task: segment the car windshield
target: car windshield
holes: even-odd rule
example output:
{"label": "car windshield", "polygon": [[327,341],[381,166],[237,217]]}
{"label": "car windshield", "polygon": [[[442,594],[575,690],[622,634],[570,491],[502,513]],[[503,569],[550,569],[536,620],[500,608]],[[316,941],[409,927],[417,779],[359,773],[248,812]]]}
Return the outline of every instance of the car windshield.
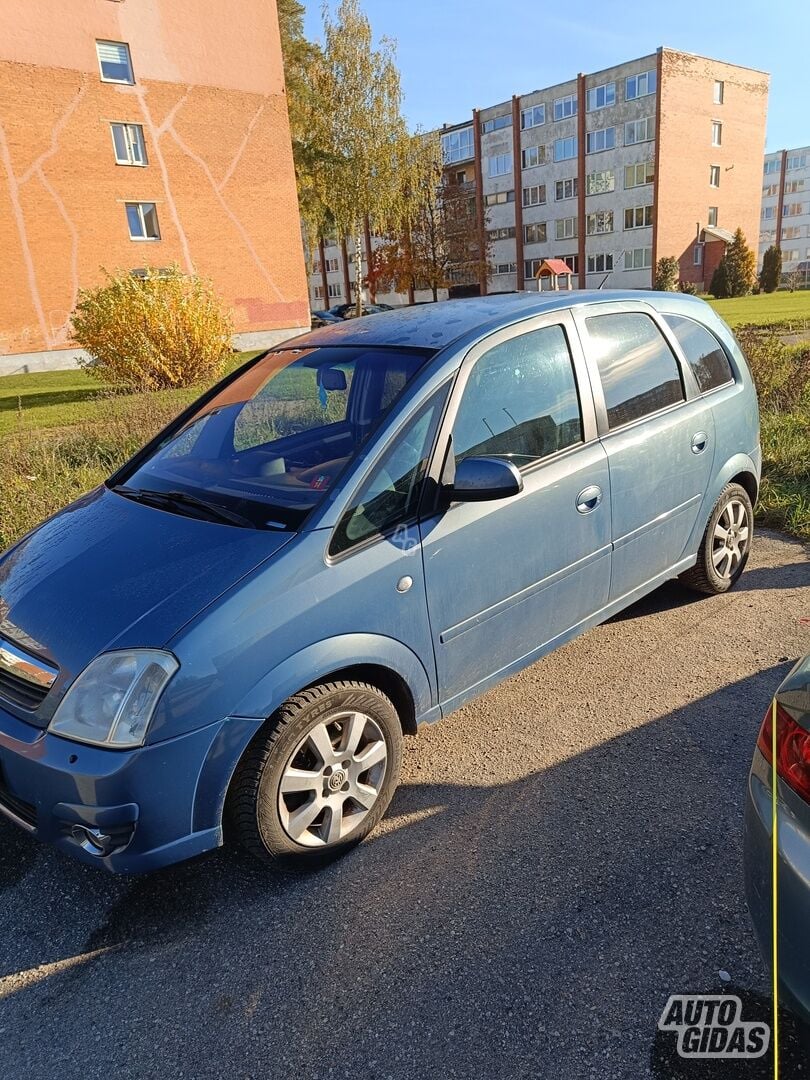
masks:
{"label": "car windshield", "polygon": [[295,529],[321,500],[432,353],[427,350],[364,347],[285,348],[262,355],[169,434],[150,455],[116,478],[118,492],[188,514],[205,514],[205,506],[219,508],[255,527]]}

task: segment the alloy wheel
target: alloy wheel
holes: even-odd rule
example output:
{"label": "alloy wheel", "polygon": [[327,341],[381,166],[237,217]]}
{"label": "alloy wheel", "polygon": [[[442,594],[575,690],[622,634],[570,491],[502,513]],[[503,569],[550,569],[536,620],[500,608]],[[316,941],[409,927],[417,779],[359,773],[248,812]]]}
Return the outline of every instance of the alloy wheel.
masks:
{"label": "alloy wheel", "polygon": [[740,499],[731,498],[725,506],[716,523],[712,540],[712,560],[715,571],[721,578],[731,579],[747,552],[750,540],[750,525],[747,508]]}

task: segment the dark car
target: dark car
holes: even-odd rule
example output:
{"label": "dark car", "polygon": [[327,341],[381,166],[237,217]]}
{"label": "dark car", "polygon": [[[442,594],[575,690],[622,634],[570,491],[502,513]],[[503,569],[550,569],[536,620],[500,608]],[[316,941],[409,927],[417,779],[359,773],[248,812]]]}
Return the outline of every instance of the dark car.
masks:
{"label": "dark car", "polygon": [[311,330],[323,328],[325,326],[341,321],[337,316],[333,315],[330,311],[321,310],[311,311]]}
{"label": "dark car", "polygon": [[[333,315],[340,320],[350,319],[356,317],[356,303],[345,303],[333,307],[329,309],[329,314]],[[362,309],[362,314],[365,315],[377,314],[386,311],[396,310],[391,305],[381,304],[363,304]]]}
{"label": "dark car", "polygon": [[745,824],[745,870],[748,905],[762,954],[769,962],[772,954],[772,914],[773,716],[776,720],[777,823],[778,849],[778,971],[781,991],[787,1001],[806,1021],[810,1022],[810,852],[810,658],[809,654],[795,666],[779,687],[763,721],[749,777]]}

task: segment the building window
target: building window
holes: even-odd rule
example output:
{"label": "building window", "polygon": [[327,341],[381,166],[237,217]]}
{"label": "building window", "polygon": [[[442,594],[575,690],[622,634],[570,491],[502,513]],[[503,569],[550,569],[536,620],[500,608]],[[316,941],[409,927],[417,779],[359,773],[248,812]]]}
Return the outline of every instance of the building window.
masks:
{"label": "building window", "polygon": [[538,104],[522,110],[521,113],[521,129],[528,129],[545,124],[545,104]]}
{"label": "building window", "polygon": [[720,165],[710,165],[710,187],[719,188],[720,184]]}
{"label": "building window", "polygon": [[573,254],[566,255],[562,257],[562,261],[565,262],[573,274],[577,274],[579,267],[579,257],[577,253],[571,253]]}
{"label": "building window", "polygon": [[577,237],[578,233],[577,226],[577,218],[574,216],[556,220],[555,225],[555,235],[557,240],[569,239]]}
{"label": "building window", "polygon": [[614,228],[614,216],[612,210],[602,210],[588,214],[586,220],[586,231],[588,235],[593,235],[613,232]]}
{"label": "building window", "polygon": [[795,261],[799,259],[800,255],[799,249],[782,250],[783,263],[787,263]]}
{"label": "building window", "polygon": [[546,204],[546,185],[534,185],[523,188],[522,199],[522,203],[524,207]]}
{"label": "building window", "polygon": [[652,162],[644,162],[633,165],[625,166],[624,181],[624,185],[626,189],[642,186],[653,183],[654,177],[654,167]]}
{"label": "building window", "polygon": [[516,235],[516,228],[513,226],[507,226],[494,229],[488,231],[488,236],[491,241],[495,241],[509,239],[514,239]]}
{"label": "building window", "polygon": [[647,117],[642,119],[628,122],[625,125],[625,134],[624,139],[625,145],[630,145],[653,140],[655,136],[655,125],[653,117]]}
{"label": "building window", "polygon": [[625,81],[625,96],[626,100],[632,100],[653,94],[656,90],[657,82],[657,72],[653,69],[634,76],[627,77]]}
{"label": "building window", "polygon": [[624,251],[624,270],[630,270],[644,269],[652,267],[652,247],[648,247],[629,250]]}
{"label": "building window", "polygon": [[719,121],[712,121],[712,146],[718,147],[722,145],[722,123]]}
{"label": "building window", "polygon": [[786,171],[792,171],[805,168],[807,164],[807,154],[796,154],[794,155],[789,155],[786,159]]}
{"label": "building window", "polygon": [[587,273],[603,273],[613,270],[613,253],[587,256]]}
{"label": "building window", "polygon": [[592,131],[586,134],[586,153],[596,153],[615,148],[615,127]]}
{"label": "building window", "polygon": [[328,295],[330,299],[338,299],[342,298],[342,285],[339,283],[328,284]]}
{"label": "building window", "polygon": [[446,133],[441,135],[442,156],[445,165],[451,164],[474,158],[474,137],[472,125],[458,130]]}
{"label": "building window", "polygon": [[696,266],[701,266],[703,262],[703,251],[704,245],[701,243],[695,243],[693,250],[693,264]]}
{"label": "building window", "polygon": [[803,234],[803,226],[788,226],[781,229],[781,240],[792,240],[801,238]]}
{"label": "building window", "polygon": [[803,203],[792,203],[783,205],[783,217],[798,216],[803,215],[806,211]]}
{"label": "building window", "polygon": [[557,121],[576,115],[577,111],[577,99],[576,95],[568,95],[555,100],[553,104],[553,110],[554,120]]}
{"label": "building window", "polygon": [[767,207],[763,207],[762,212],[762,218],[767,220],[770,219],[774,219],[776,215],[777,206],[769,206]]}
{"label": "building window", "polygon": [[512,122],[511,114],[503,114],[503,115],[483,121],[481,124],[481,132],[485,134],[511,126]]}
{"label": "building window", "polygon": [[767,230],[765,231],[761,231],[759,235],[759,243],[769,244],[775,241],[776,235],[775,230]]}
{"label": "building window", "polygon": [[134,82],[129,46],[125,43],[104,41],[96,41],[96,48],[101,80],[107,82],[133,84]]}
{"label": "building window", "polygon": [[577,136],[557,139],[554,144],[554,158],[555,162],[571,159],[577,157]]}
{"label": "building window", "polygon": [[509,190],[500,192],[490,193],[485,196],[485,205],[490,206],[499,205],[514,202],[515,198],[515,190]]}
{"label": "building window", "polygon": [[587,111],[589,112],[601,108],[614,105],[616,100],[615,86],[615,82],[612,82],[592,88],[587,91]]}
{"label": "building window", "polygon": [[769,174],[780,171],[780,158],[773,158],[775,159],[770,159],[765,162],[764,169],[765,174]]}
{"label": "building window", "polygon": [[130,238],[134,240],[160,240],[160,235],[156,206],[153,202],[143,202],[131,203],[127,202],[125,206]]}
{"label": "building window", "polygon": [[627,208],[624,213],[624,229],[629,230],[652,226],[652,205]]}
{"label": "building window", "polygon": [[611,170],[605,170],[603,171],[596,171],[587,175],[586,182],[586,195],[591,195],[607,193],[614,191],[615,187],[615,173]]}
{"label": "building window", "polygon": [[512,153],[505,153],[487,157],[488,167],[488,178],[494,178],[511,173],[512,169]]}
{"label": "building window", "polygon": [[546,223],[533,223],[524,226],[524,244],[543,243],[547,241],[547,230]]}
{"label": "building window", "polygon": [[718,224],[718,207],[714,206],[710,206],[708,209],[708,226],[712,227],[716,227]]}
{"label": "building window", "polygon": [[531,146],[522,150],[522,168],[526,169],[538,166],[545,163],[545,146]]}
{"label": "building window", "polygon": [[146,152],[142,125],[136,124],[112,123],[111,128],[116,164],[145,166],[148,162]]}
{"label": "building window", "polygon": [[[784,194],[794,194],[805,190],[805,179],[796,179],[798,180],[786,181],[784,185]],[[771,185],[775,190],[772,192],[768,191],[763,194],[774,194],[778,193],[778,185]]]}
{"label": "building window", "polygon": [[[763,187],[763,197],[767,197],[778,196],[779,188],[779,184],[770,184]],[[787,191],[787,184],[786,189]]]}
{"label": "building window", "polygon": [[494,275],[502,275],[515,274],[517,271],[517,262],[512,262],[510,263],[500,263],[495,265],[494,270]]}
{"label": "building window", "polygon": [[317,301],[317,299],[323,299],[323,289],[322,285],[315,285],[314,288],[314,297]]}
{"label": "building window", "polygon": [[716,104],[723,104],[724,98],[724,82],[721,80],[715,80],[714,85],[713,102]]}
{"label": "building window", "polygon": [[[339,262],[338,258],[328,258],[325,260],[326,266],[326,272],[334,272],[338,271],[339,267]],[[350,262],[353,262],[353,254],[350,257]]]}
{"label": "building window", "polygon": [[578,193],[578,181],[577,177],[571,177],[556,182],[555,187],[555,197],[556,201],[560,201],[577,197]]}

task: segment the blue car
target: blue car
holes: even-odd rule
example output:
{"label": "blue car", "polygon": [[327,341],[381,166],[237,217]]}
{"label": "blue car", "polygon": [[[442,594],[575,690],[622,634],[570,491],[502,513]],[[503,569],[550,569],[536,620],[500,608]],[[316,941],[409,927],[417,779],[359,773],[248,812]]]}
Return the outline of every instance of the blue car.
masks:
{"label": "blue car", "polygon": [[749,556],[760,467],[757,401],[748,368],[730,331],[704,302],[681,294],[580,292],[489,297],[401,310],[325,328],[257,357],[200,398],[108,480],[27,535],[0,558],[0,811],[19,826],[80,859],[119,872],[147,871],[203,852],[233,838],[262,858],[295,865],[323,864],[362,839],[376,826],[391,800],[400,769],[402,740],[676,576],[705,593],[721,593],[735,584]]}

